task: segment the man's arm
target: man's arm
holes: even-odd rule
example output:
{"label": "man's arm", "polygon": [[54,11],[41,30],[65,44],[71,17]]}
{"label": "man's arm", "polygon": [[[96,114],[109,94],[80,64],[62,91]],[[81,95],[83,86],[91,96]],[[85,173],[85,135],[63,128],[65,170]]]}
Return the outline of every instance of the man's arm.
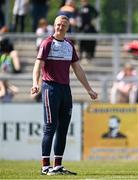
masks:
{"label": "man's arm", "polygon": [[72,62],[72,67],[75,74],[77,78],[85,88],[88,93],[92,99],[96,99],[97,97],[97,93],[94,91],[92,89],[89,84],[89,82],[88,82],[84,72],[80,65],[78,61],[73,63]]}
{"label": "man's arm", "polygon": [[44,61],[36,59],[33,70],[33,85],[31,89],[31,95],[37,94],[39,91],[39,82],[41,70],[41,68],[44,63]]}
{"label": "man's arm", "polygon": [[3,81],[0,81],[0,97],[1,97],[5,96],[6,92],[6,89],[4,85]]}

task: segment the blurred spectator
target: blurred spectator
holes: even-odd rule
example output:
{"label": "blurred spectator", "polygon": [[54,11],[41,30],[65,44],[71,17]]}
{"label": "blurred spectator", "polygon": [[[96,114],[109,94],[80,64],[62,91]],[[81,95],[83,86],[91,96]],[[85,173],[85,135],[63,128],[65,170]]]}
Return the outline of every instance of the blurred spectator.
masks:
{"label": "blurred spectator", "polygon": [[11,102],[15,94],[18,93],[18,88],[16,86],[9,84],[10,83],[6,80],[2,80],[4,81],[0,80],[0,102]]}
{"label": "blurred spectator", "polygon": [[4,25],[4,27],[3,25],[0,29],[0,35],[4,33],[10,32],[9,31],[8,27]]}
{"label": "blurred spectator", "polygon": [[0,40],[0,71],[4,72],[15,73],[20,73],[21,71],[20,61],[19,59],[18,52],[15,50],[14,49],[13,45],[8,38],[4,38]]}
{"label": "blurred spectator", "polygon": [[124,68],[119,73],[116,78],[117,80],[117,82],[114,82],[113,86],[111,90],[111,95],[110,100],[112,104],[119,103],[130,103],[134,104],[134,103],[138,102],[138,82],[135,81],[138,80],[137,72],[131,64],[125,64]]}
{"label": "blurred spectator", "polygon": [[37,26],[38,28],[38,23],[41,18],[43,18],[47,19],[48,12],[49,8],[49,0],[31,0],[31,4],[32,18],[32,28],[33,32],[36,32]]}
{"label": "blurred spectator", "polygon": [[127,52],[132,54],[133,56],[138,57],[138,40],[134,40],[130,42],[125,44],[124,46],[124,50]]}
{"label": "blurred spectator", "polygon": [[64,6],[66,1],[67,0],[61,0],[60,7]]}
{"label": "blurred spectator", "polygon": [[58,15],[64,15],[68,17],[70,22],[70,26],[68,30],[69,33],[76,32],[77,24],[77,19],[76,21],[77,14],[77,10],[76,5],[74,0],[66,0],[65,5],[61,7],[58,13]]}
{"label": "blurred spectator", "polygon": [[[98,17],[99,13],[89,2],[89,0],[81,0],[81,5],[79,11],[79,25],[78,23],[79,28],[79,32],[84,33],[97,33],[97,31],[94,25],[93,20]],[[86,54],[86,58],[89,60],[95,56],[96,40],[81,40],[80,43],[80,56],[82,57],[85,52]]]}
{"label": "blurred spectator", "polygon": [[36,40],[37,51],[41,43],[44,38],[44,37],[47,33],[47,35],[52,35],[54,31],[54,29],[52,25],[48,25],[48,24],[45,18],[42,18],[39,20],[38,27],[36,30],[36,34],[38,37]]}
{"label": "blurred spectator", "polygon": [[25,19],[27,14],[29,10],[29,0],[15,0],[13,10],[13,27],[12,27],[14,32],[20,31],[18,32],[24,32],[25,26]]}
{"label": "blurred spectator", "polygon": [[5,4],[5,0],[0,0],[0,28],[4,26],[5,24],[5,18],[3,10],[3,5]]}

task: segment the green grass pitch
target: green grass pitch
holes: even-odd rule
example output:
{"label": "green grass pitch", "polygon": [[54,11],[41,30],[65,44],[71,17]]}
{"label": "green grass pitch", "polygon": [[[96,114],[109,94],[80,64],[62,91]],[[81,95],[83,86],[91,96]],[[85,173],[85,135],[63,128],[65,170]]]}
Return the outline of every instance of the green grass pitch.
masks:
{"label": "green grass pitch", "polygon": [[121,180],[121,179],[125,180],[129,180],[134,179],[138,180],[138,161],[90,161],[70,162],[64,162],[64,166],[68,169],[74,171],[78,173],[76,176],[62,175],[52,176],[40,175],[40,162],[38,161],[9,161],[1,160],[0,163],[0,179],[86,179],[97,180],[95,179],[102,180],[109,180],[114,179]]}

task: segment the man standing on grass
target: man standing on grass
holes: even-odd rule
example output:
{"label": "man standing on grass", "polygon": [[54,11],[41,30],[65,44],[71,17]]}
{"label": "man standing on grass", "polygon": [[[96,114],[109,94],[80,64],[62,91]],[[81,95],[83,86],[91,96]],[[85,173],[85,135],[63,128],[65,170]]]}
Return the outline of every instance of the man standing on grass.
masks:
{"label": "man standing on grass", "polygon": [[[85,88],[92,99],[97,99],[97,93],[93,91],[89,84],[83,71],[78,61],[79,59],[76,53],[75,49],[73,45],[69,40],[64,37],[68,29],[69,25],[69,19],[65,16],[61,15],[61,16],[56,17],[54,24],[54,32],[53,36],[47,38],[41,43],[37,57],[34,65],[33,74],[33,86],[31,89],[31,93],[34,97],[39,91],[39,83],[40,73],[42,69],[42,97],[44,109],[44,125],[43,129],[42,152],[42,167],[41,174],[51,175],[62,174],[76,175],[76,173],[66,170],[62,165],[62,160],[65,148],[66,141],[66,137],[71,117],[72,107],[72,97],[70,88],[69,83],[69,69],[71,64],[75,74],[79,80]],[[50,165],[50,155],[53,137],[55,133],[54,150],[54,163],[52,168]]]}

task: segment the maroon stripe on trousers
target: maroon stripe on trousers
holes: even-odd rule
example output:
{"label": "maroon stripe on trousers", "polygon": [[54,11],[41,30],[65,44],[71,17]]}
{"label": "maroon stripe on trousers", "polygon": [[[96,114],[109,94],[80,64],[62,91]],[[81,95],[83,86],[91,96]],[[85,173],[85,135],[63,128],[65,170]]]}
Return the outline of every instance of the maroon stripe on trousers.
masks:
{"label": "maroon stripe on trousers", "polygon": [[45,101],[46,113],[47,119],[47,123],[52,123],[51,115],[51,111],[49,101],[49,92],[47,88],[45,91]]}

